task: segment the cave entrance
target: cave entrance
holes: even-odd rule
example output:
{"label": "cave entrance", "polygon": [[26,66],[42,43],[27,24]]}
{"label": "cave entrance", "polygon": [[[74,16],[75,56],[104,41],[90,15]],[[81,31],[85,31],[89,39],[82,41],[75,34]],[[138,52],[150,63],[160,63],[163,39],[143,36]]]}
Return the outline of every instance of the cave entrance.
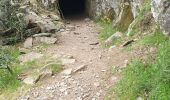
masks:
{"label": "cave entrance", "polygon": [[74,17],[85,17],[86,15],[86,0],[59,0],[59,3],[60,11],[62,15],[62,17],[65,17],[63,18],[68,19]]}

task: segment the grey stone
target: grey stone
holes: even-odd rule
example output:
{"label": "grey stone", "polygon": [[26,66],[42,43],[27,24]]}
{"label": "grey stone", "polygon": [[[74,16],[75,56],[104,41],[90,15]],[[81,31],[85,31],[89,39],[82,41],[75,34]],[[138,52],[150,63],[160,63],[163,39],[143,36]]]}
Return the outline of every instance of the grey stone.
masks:
{"label": "grey stone", "polygon": [[57,38],[51,37],[35,37],[35,41],[34,42],[35,44],[42,43],[51,44],[55,44],[57,42]]}
{"label": "grey stone", "polygon": [[39,75],[29,75],[31,76],[26,76],[28,77],[23,80],[24,83],[29,85],[33,85],[38,82],[38,81],[40,77]]}
{"label": "grey stone", "polygon": [[30,12],[26,12],[28,13],[25,18],[30,24],[35,24],[36,22],[36,25],[40,28],[42,33],[44,33],[48,32],[46,33],[51,32],[49,33],[53,32],[52,33],[57,31],[61,28],[60,27],[55,25],[52,21],[53,20],[51,20],[47,18],[43,18],[43,17],[38,15],[34,12],[32,11],[28,11]]}
{"label": "grey stone", "polygon": [[30,37],[26,39],[24,43],[24,48],[31,48],[33,45],[33,39],[34,38]]}
{"label": "grey stone", "polygon": [[43,57],[43,54],[38,53],[34,52],[29,52],[31,53],[20,55],[19,57],[19,61],[25,63],[26,62],[33,61],[42,57]]}
{"label": "grey stone", "polygon": [[160,27],[163,31],[164,34],[168,36],[170,36],[170,2],[167,0],[151,0],[151,5],[153,16],[155,20],[155,21],[159,23]]}
{"label": "grey stone", "polygon": [[99,87],[100,85],[100,83],[99,82],[95,82],[94,85],[95,87]]}
{"label": "grey stone", "polygon": [[62,74],[67,75],[71,75],[73,70],[73,69],[70,68],[65,70],[62,72]]}
{"label": "grey stone", "polygon": [[118,38],[122,37],[122,34],[124,33],[118,32],[115,33],[108,38],[105,42],[105,46],[106,44],[108,46],[113,44],[113,40],[117,39]]}

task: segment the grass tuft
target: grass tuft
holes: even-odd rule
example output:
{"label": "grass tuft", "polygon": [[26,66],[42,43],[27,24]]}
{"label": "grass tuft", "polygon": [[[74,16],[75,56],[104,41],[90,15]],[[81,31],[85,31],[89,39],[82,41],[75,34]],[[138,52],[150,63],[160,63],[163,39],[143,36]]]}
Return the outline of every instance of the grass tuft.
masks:
{"label": "grass tuft", "polygon": [[144,62],[138,60],[134,60],[123,70],[122,75],[123,76],[122,78],[113,89],[112,91],[116,91],[114,92],[117,93],[117,98],[119,98],[121,100],[134,100],[140,97],[144,99],[155,100],[169,100],[170,98],[170,53],[170,40],[165,37],[159,33],[155,33],[154,35],[148,36],[144,39],[142,43],[152,45],[157,45],[158,47],[158,54],[156,58],[152,58],[148,59],[148,61],[144,63]]}
{"label": "grass tuft", "polygon": [[164,35],[162,33],[160,30],[158,30],[152,34],[145,36],[143,40],[142,38],[141,42],[140,40],[141,44],[146,45],[158,45],[166,41],[167,40],[169,39]]}
{"label": "grass tuft", "polygon": [[[5,64],[4,61],[0,61],[1,68],[0,71],[0,92],[2,92],[8,89],[10,90],[14,90],[17,89],[17,88],[20,84],[19,80],[17,80],[17,76],[20,72],[20,71],[19,67],[15,66],[18,64],[18,60],[17,59],[19,55],[19,53],[18,49],[17,49],[14,47],[1,47],[0,55],[1,59],[4,58],[4,60],[7,60]],[[9,66],[9,67],[12,72],[12,73],[7,69],[4,67],[8,66]],[[5,59],[5,58],[9,58],[10,59]],[[11,61],[8,61],[9,60]]]}
{"label": "grass tuft", "polygon": [[107,22],[99,21],[97,24],[102,28],[98,30],[100,31],[99,39],[104,40],[108,39],[111,35],[113,35],[116,31],[113,27],[112,23],[111,22]]}

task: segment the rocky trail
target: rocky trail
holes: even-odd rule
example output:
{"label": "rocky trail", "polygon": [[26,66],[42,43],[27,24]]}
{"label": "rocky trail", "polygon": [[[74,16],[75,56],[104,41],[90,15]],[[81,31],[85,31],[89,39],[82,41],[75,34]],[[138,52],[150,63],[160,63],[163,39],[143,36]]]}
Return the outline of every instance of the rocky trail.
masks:
{"label": "rocky trail", "polygon": [[116,66],[120,67],[125,65],[128,58],[128,56],[122,52],[121,48],[117,47],[110,49],[102,48],[100,41],[98,39],[99,32],[97,31],[96,26],[94,22],[88,19],[83,18],[79,19],[75,18],[77,19],[68,20],[66,26],[66,30],[63,30],[59,36],[59,39],[57,44],[49,46],[43,55],[49,55],[66,57],[60,60],[65,63],[63,65],[63,70],[58,74],[42,82],[41,85],[37,85],[32,88],[27,92],[19,97],[18,100],[103,100],[106,93],[110,86],[114,84],[118,80],[118,76],[112,76],[111,71],[112,66]]}

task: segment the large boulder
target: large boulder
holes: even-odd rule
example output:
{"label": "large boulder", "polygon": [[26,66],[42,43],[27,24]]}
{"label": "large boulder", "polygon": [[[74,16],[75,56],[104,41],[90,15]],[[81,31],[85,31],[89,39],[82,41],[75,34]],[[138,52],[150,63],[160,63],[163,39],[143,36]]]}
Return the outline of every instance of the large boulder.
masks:
{"label": "large boulder", "polygon": [[29,52],[31,53],[20,55],[19,57],[19,61],[23,63],[29,62],[39,59],[43,57],[43,54],[38,53],[34,52]]}
{"label": "large boulder", "polygon": [[106,16],[107,17],[112,19],[116,17],[120,12],[120,8],[121,0],[87,0],[87,13],[88,13],[90,17],[94,18],[94,19]]}
{"label": "large boulder", "polygon": [[159,23],[160,27],[163,31],[164,34],[168,36],[170,36],[170,0],[152,0],[151,4],[153,16],[155,19],[155,21]]}
{"label": "large boulder", "polygon": [[123,0],[121,7],[121,11],[119,15],[116,19],[114,22],[113,20],[114,26],[115,27],[122,32],[126,32],[129,26],[133,21],[134,19],[132,11],[131,5],[129,0]]}

